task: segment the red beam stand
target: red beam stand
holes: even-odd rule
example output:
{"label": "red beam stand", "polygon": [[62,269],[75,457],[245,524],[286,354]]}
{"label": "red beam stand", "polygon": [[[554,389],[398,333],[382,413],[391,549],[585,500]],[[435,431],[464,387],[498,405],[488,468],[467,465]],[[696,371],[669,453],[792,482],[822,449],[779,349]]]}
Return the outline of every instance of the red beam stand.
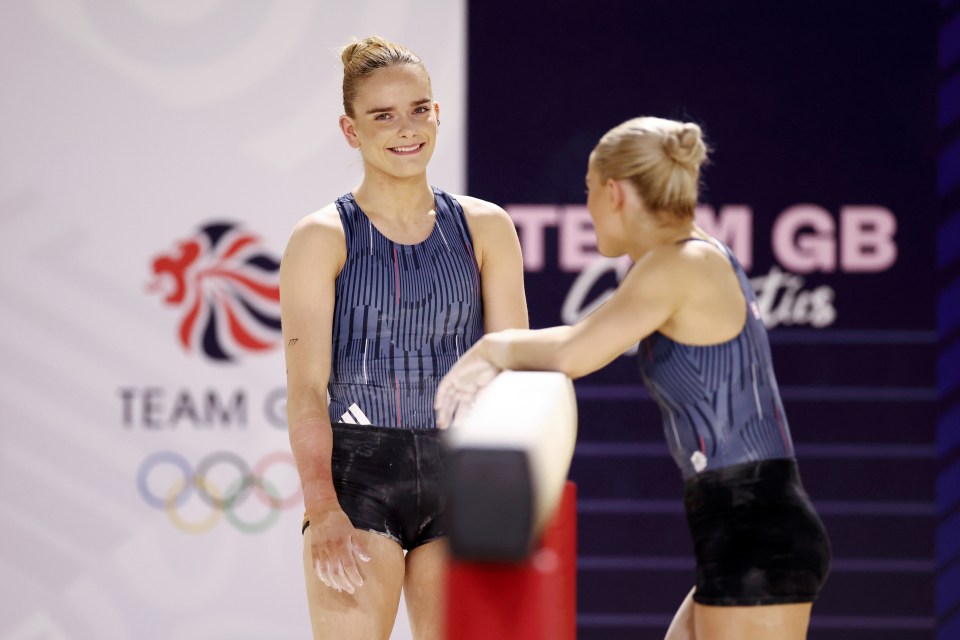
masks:
{"label": "red beam stand", "polygon": [[574,483],[567,481],[556,514],[545,530],[540,544],[527,560],[518,564],[506,564],[452,561],[449,569],[446,614],[446,640],[576,640],[576,488]]}

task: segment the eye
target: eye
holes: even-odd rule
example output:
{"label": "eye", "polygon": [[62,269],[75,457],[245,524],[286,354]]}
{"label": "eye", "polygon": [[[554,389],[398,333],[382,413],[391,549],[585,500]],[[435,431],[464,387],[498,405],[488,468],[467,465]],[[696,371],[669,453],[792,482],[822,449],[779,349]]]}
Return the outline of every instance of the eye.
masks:
{"label": "eye", "polygon": [[390,116],[390,114],[386,113],[380,113],[380,114],[375,115],[374,120],[381,120],[379,121],[387,120]]}
{"label": "eye", "polygon": [[424,105],[422,105],[415,108],[414,113],[420,114],[429,112],[430,108]]}

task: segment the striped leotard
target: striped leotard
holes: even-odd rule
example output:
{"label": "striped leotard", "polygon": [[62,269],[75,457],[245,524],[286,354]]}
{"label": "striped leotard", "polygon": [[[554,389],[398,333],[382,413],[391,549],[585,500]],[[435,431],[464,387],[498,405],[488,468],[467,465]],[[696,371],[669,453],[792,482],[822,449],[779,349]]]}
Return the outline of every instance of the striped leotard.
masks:
{"label": "striped leotard", "polygon": [[681,344],[656,331],[641,343],[639,356],[641,372],[647,387],[660,406],[666,436],[671,454],[686,479],[704,470],[712,470],[744,462],[794,457],[793,444],[774,373],[768,339],[753,290],[742,267],[728,247],[717,241],[716,245],[727,255],[736,273],[747,304],[747,315],[744,327],[736,337],[719,344],[700,346]]}
{"label": "striped leotard", "polygon": [[345,235],[347,259],[335,283],[332,358],[328,391],[330,396],[329,413],[331,422],[366,424],[407,429],[431,429],[436,427],[433,404],[437,385],[456,360],[483,334],[483,316],[479,274],[469,230],[461,205],[451,196],[434,187],[436,216],[433,230],[427,240],[415,245],[398,244],[381,235],[349,193],[336,201]]}

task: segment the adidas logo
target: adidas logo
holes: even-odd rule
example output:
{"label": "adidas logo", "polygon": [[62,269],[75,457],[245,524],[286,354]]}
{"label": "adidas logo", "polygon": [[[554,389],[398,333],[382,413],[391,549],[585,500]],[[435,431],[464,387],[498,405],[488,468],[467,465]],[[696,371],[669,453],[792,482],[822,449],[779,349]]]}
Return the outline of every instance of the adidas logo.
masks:
{"label": "adidas logo", "polygon": [[341,417],[341,422],[349,424],[368,425],[372,424],[365,414],[361,410],[357,404],[353,403],[349,408]]}

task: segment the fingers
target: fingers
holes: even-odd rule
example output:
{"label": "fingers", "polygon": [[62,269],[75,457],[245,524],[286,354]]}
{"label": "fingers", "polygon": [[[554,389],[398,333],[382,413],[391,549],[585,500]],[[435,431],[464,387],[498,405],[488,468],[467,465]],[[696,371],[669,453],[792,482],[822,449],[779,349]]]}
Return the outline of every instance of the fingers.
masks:
{"label": "fingers", "polygon": [[351,536],[350,541],[351,550],[362,562],[368,562],[372,559],[362,544]]}
{"label": "fingers", "polygon": [[444,429],[449,428],[453,423],[457,415],[472,404],[480,390],[492,381],[499,372],[497,368],[485,361],[479,361],[470,366],[455,365],[444,378],[438,388],[435,398],[435,408],[438,426]]}
{"label": "fingers", "polygon": [[358,588],[363,586],[363,579],[356,564],[355,557],[363,562],[370,562],[371,557],[362,544],[352,536],[351,536],[348,542],[348,553],[341,557],[341,568],[343,571],[343,577],[349,582],[350,586]]}
{"label": "fingers", "polygon": [[[318,577],[323,584],[339,592],[346,592],[352,594],[355,592],[355,587],[347,575],[339,559],[331,559],[323,560],[317,559],[314,566]],[[362,585],[362,578],[360,582]]]}
{"label": "fingers", "polygon": [[435,408],[438,426],[445,429],[451,426],[459,404],[470,395],[463,388],[468,382],[468,377],[461,363],[457,363],[442,380],[438,388],[435,398]]}
{"label": "fingers", "polygon": [[447,382],[445,379],[440,385],[436,394],[434,406],[438,428],[445,429],[449,427],[450,417],[451,412],[449,408],[449,404],[447,399],[448,391],[444,386]]}
{"label": "fingers", "polygon": [[[355,593],[355,586],[346,573],[342,559],[338,559],[331,561],[332,575],[338,591],[344,591],[350,594]],[[356,570],[354,564],[354,570]]]}
{"label": "fingers", "polygon": [[342,589],[333,570],[331,561],[329,559],[323,562],[324,572],[327,578],[329,586],[338,592],[342,592]]}
{"label": "fingers", "polygon": [[442,384],[436,395],[435,404],[436,417],[438,426],[443,429],[449,428],[453,421],[459,403],[457,399],[459,395],[452,380],[448,380],[445,389]]}
{"label": "fingers", "polygon": [[314,569],[320,581],[325,585],[329,587],[334,588],[332,584],[327,565],[327,563],[318,558],[314,558]]}
{"label": "fingers", "polygon": [[353,555],[363,562],[369,562],[371,558],[362,545],[355,541],[351,537],[340,553],[336,553],[323,559],[315,557],[314,568],[320,581],[325,585],[339,592],[354,594],[357,588],[363,587],[363,579]]}
{"label": "fingers", "polygon": [[434,407],[437,424],[439,428],[446,429],[449,425],[447,418],[448,412],[446,405],[446,398],[448,382],[447,378],[444,378],[439,385],[434,400]]}
{"label": "fingers", "polygon": [[462,420],[468,413],[468,409],[473,402],[476,395],[479,389],[475,387],[469,388],[463,388],[451,387],[438,402],[438,424],[445,429],[453,425],[458,419]]}
{"label": "fingers", "polygon": [[353,593],[354,587],[358,588],[363,586],[363,580],[360,574],[357,566],[353,559],[352,554],[347,557],[345,562],[341,561],[340,567],[343,573],[343,579],[347,581],[347,586],[346,590],[350,593]]}

